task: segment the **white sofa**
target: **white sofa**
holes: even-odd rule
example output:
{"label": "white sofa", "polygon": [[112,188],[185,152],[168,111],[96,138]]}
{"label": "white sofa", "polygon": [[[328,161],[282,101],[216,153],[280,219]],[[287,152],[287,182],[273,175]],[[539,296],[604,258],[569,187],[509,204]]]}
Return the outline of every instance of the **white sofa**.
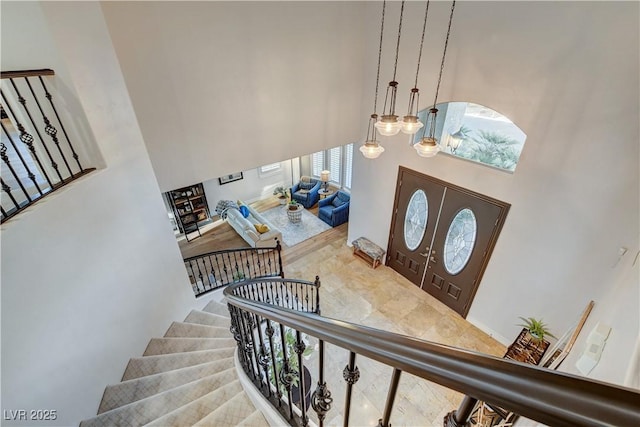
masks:
{"label": "white sofa", "polygon": [[[280,231],[256,211],[247,205],[250,214],[246,219],[239,210],[231,208],[227,210],[227,221],[241,237],[253,247],[275,247],[277,238],[282,243],[282,235]],[[265,224],[270,230],[261,234],[256,230],[254,224]]]}

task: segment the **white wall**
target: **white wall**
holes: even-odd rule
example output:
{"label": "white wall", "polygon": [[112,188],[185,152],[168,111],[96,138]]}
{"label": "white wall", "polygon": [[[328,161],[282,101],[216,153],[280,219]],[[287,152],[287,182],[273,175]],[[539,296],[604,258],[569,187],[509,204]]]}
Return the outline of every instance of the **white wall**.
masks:
{"label": "white wall", "polygon": [[265,174],[260,174],[259,169],[251,169],[243,172],[243,179],[220,185],[218,179],[208,180],[203,183],[204,188],[211,215],[215,215],[215,209],[219,200],[241,200],[248,203],[273,196],[273,191],[276,186],[284,186],[288,188],[291,186],[291,169],[292,162],[299,163],[297,158],[291,161],[286,161],[280,162],[281,166],[279,170]]}
{"label": "white wall", "polygon": [[364,69],[364,3],[356,2],[104,2],[102,6],[159,184],[163,191],[206,180],[354,141],[359,137],[361,114],[361,80]]}
{"label": "white wall", "polygon": [[[615,302],[604,297],[613,293],[616,284],[610,275],[620,247],[637,248],[639,232],[639,132],[638,3],[612,2],[462,2],[457,4],[439,101],[470,101],[488,106],[510,117],[528,136],[517,170],[513,175],[443,155],[428,160],[417,156],[405,136],[380,139],[387,151],[373,162],[355,153],[348,242],[363,235],[386,248],[398,168],[399,164],[510,203],[511,210],[468,316],[471,321],[509,344],[518,333],[518,316],[542,317],[558,335],[568,328],[591,298],[611,308]],[[425,45],[420,83],[422,109],[432,102],[450,3],[437,2],[430,7],[429,43]],[[398,104],[403,113],[415,70],[415,38],[419,33],[419,4],[407,3],[403,30],[398,77],[400,84]],[[365,76],[365,99],[372,97],[375,75]],[[368,20],[379,16],[379,5],[367,9]],[[397,6],[392,5],[387,22],[397,22]],[[375,65],[375,46],[369,46],[368,62]],[[394,49],[392,38],[388,38],[383,53]],[[390,74],[390,64],[382,73],[381,82]],[[371,27],[370,38],[374,38],[375,28]]]}
{"label": "white wall", "polygon": [[[95,415],[105,386],[119,381],[129,358],[141,355],[150,337],[162,335],[172,320],[183,318],[194,300],[142,138],[109,37],[99,4],[93,2],[63,3],[2,2],[2,69],[23,69],[35,66],[67,69],[69,79],[62,83],[74,90],[104,158],[106,168],[85,177],[35,205],[26,212],[2,225],[2,367],[2,410],[53,409],[58,411],[58,420],[41,425],[77,425],[80,420]],[[28,30],[30,44],[20,34],[4,32],[14,24]],[[28,425],[33,423],[4,421],[3,425]],[[32,58],[43,58],[41,63]]]}
{"label": "white wall", "polygon": [[640,301],[640,260],[636,259],[638,248],[632,248],[620,261],[607,277],[605,282],[611,285],[605,295],[597,301],[572,350],[562,364],[559,369],[566,372],[582,375],[575,365],[585,348],[587,338],[598,322],[612,327],[599,362],[587,376],[594,379],[612,382],[630,387],[640,388],[640,375],[637,370],[640,363],[636,347],[640,341],[640,312],[638,308]]}

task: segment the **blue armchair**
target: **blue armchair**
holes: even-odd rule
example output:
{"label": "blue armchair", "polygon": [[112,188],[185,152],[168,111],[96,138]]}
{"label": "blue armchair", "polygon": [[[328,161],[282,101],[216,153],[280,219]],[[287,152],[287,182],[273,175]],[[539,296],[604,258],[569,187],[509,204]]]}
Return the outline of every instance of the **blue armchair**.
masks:
{"label": "blue armchair", "polygon": [[308,209],[314,206],[320,198],[319,193],[318,193],[321,187],[321,181],[307,176],[302,176],[301,181],[293,186],[290,192],[292,199],[303,205],[304,207]]}
{"label": "blue armchair", "polygon": [[319,201],[319,206],[318,217],[326,223],[334,227],[344,223],[348,221],[349,213],[350,195],[347,193],[341,190],[331,196]]}

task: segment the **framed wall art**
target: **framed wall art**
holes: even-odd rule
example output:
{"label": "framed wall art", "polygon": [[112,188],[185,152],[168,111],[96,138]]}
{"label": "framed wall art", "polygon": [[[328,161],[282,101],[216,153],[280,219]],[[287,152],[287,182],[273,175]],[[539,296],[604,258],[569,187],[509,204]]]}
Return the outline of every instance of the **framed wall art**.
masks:
{"label": "framed wall art", "polygon": [[241,172],[231,174],[227,175],[218,178],[220,186],[221,185],[228,184],[228,183],[243,179],[243,173]]}

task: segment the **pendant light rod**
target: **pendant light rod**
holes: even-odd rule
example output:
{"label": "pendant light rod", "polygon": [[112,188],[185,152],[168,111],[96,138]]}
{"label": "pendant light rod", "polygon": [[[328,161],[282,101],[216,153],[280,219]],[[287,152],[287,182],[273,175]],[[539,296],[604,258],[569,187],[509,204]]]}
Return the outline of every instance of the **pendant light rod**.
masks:
{"label": "pendant light rod", "polygon": [[[367,136],[366,141],[370,140],[369,138],[371,129],[373,129],[371,141],[376,139],[376,130],[374,125],[373,125],[377,119],[377,103],[379,87],[379,82],[382,50],[384,29],[384,25],[386,4],[386,0],[383,1],[382,11],[379,43],[378,58],[376,80],[375,90],[373,111],[371,116],[369,122],[367,129]],[[374,123],[370,123],[373,121]]]}
{"label": "pendant light rod", "polygon": [[376,112],[377,108],[377,104],[380,72],[382,48],[383,42],[384,24],[386,4],[386,0],[383,3],[381,21],[380,37],[379,42],[378,59],[376,79],[376,83],[374,101],[373,111],[368,122],[367,131],[367,136],[365,142],[359,149],[365,158],[370,159],[374,159],[380,156],[385,150],[378,142],[376,139],[377,130],[374,124],[377,122],[378,116]]}
{"label": "pendant light rod", "polygon": [[400,132],[401,124],[398,120],[398,117],[395,113],[397,89],[398,84],[396,80],[396,76],[399,53],[399,49],[401,37],[402,23],[405,1],[403,0],[401,3],[400,15],[394,67],[393,76],[393,80],[388,85],[381,119],[377,121],[375,125],[379,133],[384,136],[392,136]]}
{"label": "pendant light rod", "polygon": [[[453,15],[455,7],[455,0],[453,0],[449,20],[441,64],[438,79],[433,106],[429,111],[423,131],[423,136],[420,142],[414,145],[415,148],[418,155],[422,157],[434,157],[440,150],[440,148],[435,137],[435,129],[437,121],[437,116],[438,110],[436,106],[444,67],[446,54],[451,28]],[[428,136],[424,136],[428,127]]]}
{"label": "pendant light rod", "polygon": [[401,4],[400,17],[398,32],[396,51],[394,67],[393,79],[391,80],[395,81],[396,79],[396,73],[399,54],[399,49],[401,37],[401,34],[403,15],[405,1],[403,0]]}
{"label": "pendant light rod", "polygon": [[441,81],[444,68],[447,48],[450,34],[452,22],[455,6],[456,1],[453,0],[450,15],[448,26],[443,53],[436,90],[434,99],[433,108],[436,108],[437,100]]}
{"label": "pendant light rod", "polygon": [[430,0],[427,0],[426,5],[423,25],[421,41],[419,50],[419,54],[417,64],[416,76],[415,79],[414,88],[417,88],[418,79],[419,75],[419,71],[420,67],[424,41],[426,30],[427,21],[429,8]]}
{"label": "pendant light rod", "polygon": [[373,113],[377,113],[377,104],[379,84],[380,70],[383,39],[384,24],[386,4],[386,0],[383,3],[382,11],[381,26],[379,42],[378,61],[377,66],[377,70],[375,92]]}

